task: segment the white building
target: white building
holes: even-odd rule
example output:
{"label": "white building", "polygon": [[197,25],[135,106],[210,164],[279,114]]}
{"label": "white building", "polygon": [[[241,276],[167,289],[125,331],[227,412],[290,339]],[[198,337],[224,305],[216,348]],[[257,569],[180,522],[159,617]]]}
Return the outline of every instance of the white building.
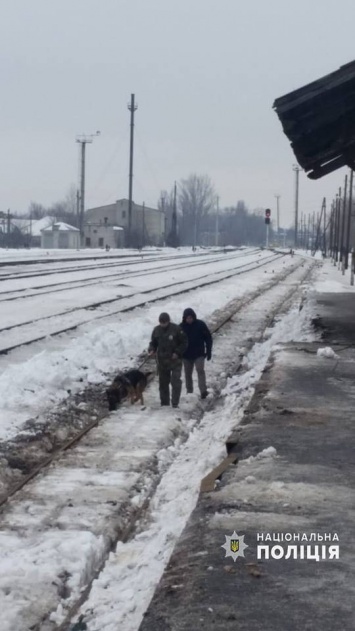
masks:
{"label": "white building", "polygon": [[56,222],[51,226],[42,230],[41,243],[41,247],[49,249],[78,249],[80,246],[80,231],[76,228],[63,222]]}
{"label": "white building", "polygon": [[86,223],[84,226],[84,246],[90,248],[100,248],[108,246],[111,248],[120,248],[124,247],[124,228],[119,226],[99,223]]}
{"label": "white building", "polygon": [[[165,215],[163,210],[140,205],[132,203],[132,240],[138,245],[163,245],[165,238]],[[84,232],[85,242],[87,237],[90,238],[93,232],[91,228],[87,227],[95,225],[95,229],[99,226],[116,227],[120,227],[124,229],[125,234],[128,228],[128,207],[129,203],[128,199],[121,199],[112,204],[89,209],[85,212]],[[90,247],[98,247],[92,245]]]}

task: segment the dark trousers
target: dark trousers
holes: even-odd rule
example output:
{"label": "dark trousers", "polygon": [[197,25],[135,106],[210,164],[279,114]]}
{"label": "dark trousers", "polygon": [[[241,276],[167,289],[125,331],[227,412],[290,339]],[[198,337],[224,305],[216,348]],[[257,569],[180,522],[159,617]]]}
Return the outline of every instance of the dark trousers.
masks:
{"label": "dark trousers", "polygon": [[201,394],[205,393],[207,389],[206,382],[206,377],[204,368],[204,364],[205,360],[203,356],[195,359],[184,359],[183,362],[184,363],[185,379],[187,392],[193,392],[193,381],[192,376],[194,367],[196,367],[197,374],[198,380],[198,386]]}
{"label": "dark trousers", "polygon": [[169,386],[171,383],[171,402],[173,406],[177,406],[179,403],[181,393],[182,383],[181,379],[182,365],[182,361],[177,361],[173,367],[158,366],[159,382],[159,387],[161,403],[163,405],[170,405],[170,393]]}

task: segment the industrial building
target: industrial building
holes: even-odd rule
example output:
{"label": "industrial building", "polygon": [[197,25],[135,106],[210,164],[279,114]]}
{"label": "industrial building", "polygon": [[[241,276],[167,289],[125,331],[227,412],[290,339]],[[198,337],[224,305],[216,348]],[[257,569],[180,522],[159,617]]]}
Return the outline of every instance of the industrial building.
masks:
{"label": "industrial building", "polygon": [[116,248],[120,248],[124,247],[124,228],[115,225],[111,225],[108,223],[97,223],[91,222],[84,225],[84,246],[87,248],[101,248],[105,247]]}
{"label": "industrial building", "polygon": [[[128,199],[121,199],[112,204],[89,209],[85,212],[84,233],[84,242],[86,247],[103,247],[107,245],[111,247],[123,247],[125,243],[125,239],[128,229],[128,213],[129,203]],[[165,240],[165,214],[163,210],[149,207],[132,203],[132,222],[131,220],[132,243],[137,246],[142,245],[163,245]],[[124,230],[120,233],[119,228]]]}

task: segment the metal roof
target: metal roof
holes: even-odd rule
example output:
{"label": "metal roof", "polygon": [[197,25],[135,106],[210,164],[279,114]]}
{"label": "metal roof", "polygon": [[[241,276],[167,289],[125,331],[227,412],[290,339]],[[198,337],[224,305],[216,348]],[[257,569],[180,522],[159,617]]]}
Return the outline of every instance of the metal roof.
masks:
{"label": "metal roof", "polygon": [[299,164],[306,171],[309,178],[317,179],[341,167],[347,165],[353,168],[355,164],[355,60],[343,66],[338,70],[281,97],[276,99],[273,106],[281,122],[284,132],[290,141],[293,150]]}

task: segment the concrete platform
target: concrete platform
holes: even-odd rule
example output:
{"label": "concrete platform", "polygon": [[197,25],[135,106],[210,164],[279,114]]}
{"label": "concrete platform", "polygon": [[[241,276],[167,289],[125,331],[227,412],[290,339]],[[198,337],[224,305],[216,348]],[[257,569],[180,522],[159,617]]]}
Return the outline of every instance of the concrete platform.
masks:
{"label": "concrete platform", "polygon": [[[239,461],[225,472],[216,490],[202,495],[177,546],[141,625],[140,631],[190,631],[195,630],[232,631],[354,631],[355,627],[355,490],[355,296],[351,294],[328,294],[319,296],[319,323],[323,328],[324,340],[340,357],[331,359],[317,356],[317,349],[326,343],[290,345],[274,353],[245,415],[234,436]],[[243,555],[234,561],[222,547],[235,530],[247,546]],[[257,545],[282,546],[282,558],[257,558]],[[300,535],[300,541],[264,541],[272,533],[282,536]],[[300,546],[311,546],[312,555],[318,552],[320,559],[300,558]],[[311,532],[322,537],[327,533],[340,540],[310,541]],[[329,546],[339,545],[339,559],[329,557]],[[285,556],[290,545],[297,546],[297,558]]]}

